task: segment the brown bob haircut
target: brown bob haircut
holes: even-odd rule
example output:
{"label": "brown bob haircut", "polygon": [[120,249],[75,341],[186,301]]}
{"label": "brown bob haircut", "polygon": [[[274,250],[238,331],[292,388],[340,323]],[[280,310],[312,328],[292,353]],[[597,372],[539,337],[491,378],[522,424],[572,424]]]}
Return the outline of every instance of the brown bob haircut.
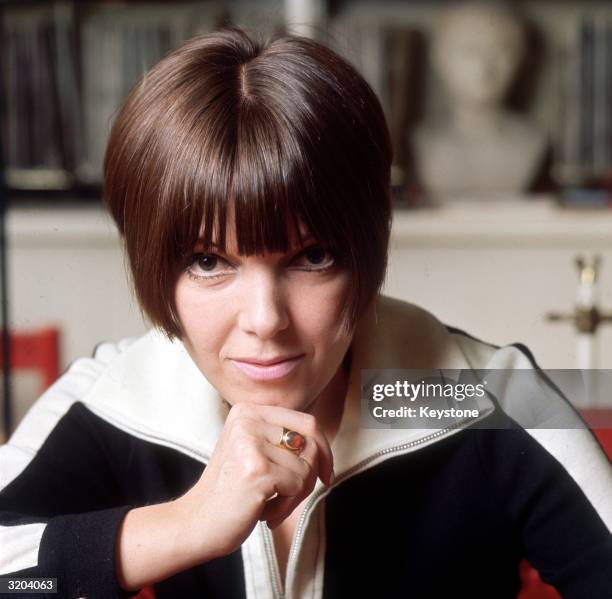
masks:
{"label": "brown bob haircut", "polygon": [[305,38],[279,37],[263,42],[239,29],[228,29],[190,39],[155,65],[133,88],[115,118],[104,159],[104,197],[123,239],[137,298],[147,317],[171,338],[183,336],[174,301],[174,287],[200,236],[206,253],[213,242],[224,251],[228,208],[232,205],[240,255],[287,252],[290,226],[301,241],[300,224],[320,243],[331,250],[353,278],[343,315],[348,331],[381,288],[385,275],[391,218],[390,185],[391,146],[385,118],[375,94],[353,67],[326,46]]}

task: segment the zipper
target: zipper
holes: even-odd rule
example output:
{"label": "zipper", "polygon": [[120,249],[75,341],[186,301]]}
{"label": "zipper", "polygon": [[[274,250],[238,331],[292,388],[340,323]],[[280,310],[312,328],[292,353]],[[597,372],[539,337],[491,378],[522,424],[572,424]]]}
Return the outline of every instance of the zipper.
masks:
{"label": "zipper", "polygon": [[[449,432],[465,425],[483,419],[482,413],[479,417],[465,419],[450,426],[410,442],[381,450],[364,459],[334,480],[332,487],[322,487],[312,495],[304,507],[298,521],[288,557],[286,571],[286,579],[297,553],[297,549],[300,543],[307,515],[316,502],[334,486],[340,482],[352,476],[379,457],[413,448],[423,444],[430,440],[443,436]],[[170,442],[162,437],[149,433],[145,433],[108,415],[92,409],[97,414],[121,429],[139,438],[155,441],[159,444],[174,448],[184,454],[199,460],[207,464],[211,457],[174,441]],[[278,568],[275,552],[273,546],[271,533],[264,521],[262,521],[264,546],[275,599],[285,599],[285,593]]]}
{"label": "zipper", "polygon": [[263,533],[264,547],[266,555],[270,577],[272,584],[274,596],[275,599],[284,599],[285,595],[280,578],[276,556],[273,546],[271,533],[265,522],[261,522]]}
{"label": "zipper", "polygon": [[[480,414],[479,417],[465,419],[450,426],[410,442],[381,450],[364,459],[352,467],[334,480],[332,487],[322,487],[312,495],[304,507],[299,519],[288,557],[286,572],[288,574],[293,561],[295,560],[308,513],[317,501],[335,485],[354,475],[374,460],[384,455],[395,453],[416,447],[446,434],[469,423],[474,422],[483,418]],[[280,588],[278,573],[274,568],[274,555],[271,551],[270,571],[273,579],[273,585],[276,589]],[[285,599],[285,592],[280,591],[277,599]],[[267,534],[267,543],[270,543],[270,534],[268,529]]]}

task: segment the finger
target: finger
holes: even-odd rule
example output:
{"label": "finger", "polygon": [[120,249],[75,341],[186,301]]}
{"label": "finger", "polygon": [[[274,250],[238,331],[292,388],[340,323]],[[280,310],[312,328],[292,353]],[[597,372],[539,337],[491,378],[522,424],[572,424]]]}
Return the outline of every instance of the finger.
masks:
{"label": "finger", "polygon": [[310,495],[314,487],[316,477],[309,462],[300,456],[296,456],[283,449],[268,445],[264,451],[271,460],[279,460],[280,464],[294,472],[303,479],[304,485],[300,494],[294,496],[286,497],[281,494],[272,498],[266,502],[266,507],[259,519],[268,521],[269,526],[271,521],[278,520],[277,525],[290,515],[293,511],[304,499]]}
{"label": "finger", "polygon": [[293,512],[302,501],[299,497],[284,497],[280,496],[267,502],[263,511],[259,518],[260,521],[266,521],[270,529],[275,528],[293,513]]}
{"label": "finger", "polygon": [[[264,439],[271,445],[277,447],[281,447],[280,444],[285,429],[283,427],[258,418],[241,416],[233,419],[233,427],[240,427],[245,434],[260,437]],[[316,449],[313,454],[312,449],[318,447],[313,438],[308,444],[307,435],[302,435],[305,442],[303,447],[298,453],[283,447],[284,451],[298,455],[303,455],[307,445],[311,446],[311,455],[316,455]]]}
{"label": "finger", "polygon": [[[307,443],[300,455],[271,443],[266,439],[275,439],[280,428],[263,420],[257,420],[244,416],[234,417],[228,430],[230,435],[235,437],[234,446],[241,447],[241,454],[244,461],[252,453],[253,464],[249,468],[251,476],[260,477],[267,482],[263,495],[268,500],[278,492],[269,476],[268,463],[274,463],[287,469],[302,480],[303,490],[300,498],[306,497],[314,487],[318,469],[318,446],[312,439]],[[246,440],[247,444],[241,443]]]}
{"label": "finger", "polygon": [[[303,493],[305,486],[305,482],[302,476],[283,466],[281,466],[269,461],[267,480],[262,482],[266,489],[272,488],[279,497],[294,497],[299,496]],[[275,493],[270,493],[270,497],[274,497]]]}
{"label": "finger", "polygon": [[262,419],[269,423],[279,426],[280,430],[277,438],[269,441],[277,445],[284,427],[298,432],[307,438],[307,445],[310,437],[316,443],[318,450],[318,473],[323,483],[330,484],[333,476],[333,457],[330,445],[315,417],[310,414],[301,412],[278,406],[267,406],[240,402],[232,407],[230,415],[233,411],[235,417],[243,416],[255,419]]}
{"label": "finger", "polygon": [[271,424],[266,421],[242,416],[233,419],[232,426],[232,433],[242,437],[246,436],[260,440],[259,448],[273,448],[278,451],[268,451],[269,458],[279,457],[273,460],[279,464],[283,464],[294,469],[298,472],[303,473],[303,467],[296,459],[298,456],[306,460],[313,471],[318,472],[318,447],[312,437],[309,442],[307,437],[304,437],[305,441],[303,448],[299,453],[291,451],[279,446],[279,442],[282,434],[282,428],[275,424]]}
{"label": "finger", "polygon": [[[314,478],[314,470],[313,463],[316,464],[316,454],[309,459],[304,455],[297,455],[285,449],[274,446],[270,444],[265,444],[261,449],[265,456],[272,462],[293,472],[307,482]],[[314,452],[315,450],[309,450]]]}
{"label": "finger", "polygon": [[[321,452],[318,444],[314,438],[300,432],[304,440],[302,448],[299,452],[290,450],[285,447],[280,445],[279,441],[284,429],[277,425],[266,423],[265,426],[270,428],[267,438],[272,441],[278,439],[276,442],[271,442],[269,445],[290,456],[303,458],[309,464],[311,468],[321,479],[325,484],[328,480],[329,474],[322,470],[325,466],[325,460],[321,458]],[[274,455],[280,455],[277,451]]]}
{"label": "finger", "polygon": [[[295,452],[279,446],[278,442],[282,433],[282,429],[277,425],[266,422],[260,421],[253,428],[260,432],[268,441],[265,446],[267,450],[267,455],[274,461],[303,474],[305,465],[312,473],[318,473],[319,469],[318,446],[314,439],[304,436],[305,442],[303,448],[300,452]],[[306,464],[301,463],[302,459]]]}

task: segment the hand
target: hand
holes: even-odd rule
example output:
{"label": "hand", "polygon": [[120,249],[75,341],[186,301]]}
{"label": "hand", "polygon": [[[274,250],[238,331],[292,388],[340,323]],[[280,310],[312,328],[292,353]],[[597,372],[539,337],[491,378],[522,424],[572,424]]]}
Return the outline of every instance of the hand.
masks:
{"label": "hand", "polygon": [[[182,503],[189,522],[188,529],[203,540],[208,556],[214,546],[214,556],[226,555],[237,549],[249,535],[259,520],[266,520],[270,529],[278,526],[313,490],[317,476],[326,484],[330,484],[333,477],[333,458],[329,444],[313,415],[280,407],[243,403],[238,403],[230,410],[212,456],[200,479],[178,502]],[[301,433],[305,438],[305,445],[299,455],[277,446],[284,427]]]}

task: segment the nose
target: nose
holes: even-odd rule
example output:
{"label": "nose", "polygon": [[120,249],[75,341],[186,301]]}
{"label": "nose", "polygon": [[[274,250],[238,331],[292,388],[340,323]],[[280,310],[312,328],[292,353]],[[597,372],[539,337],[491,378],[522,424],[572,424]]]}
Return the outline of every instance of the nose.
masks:
{"label": "nose", "polygon": [[270,339],[289,326],[289,316],[287,303],[282,283],[275,273],[266,270],[252,275],[245,283],[241,290],[242,304],[238,320],[239,328],[244,332],[257,335],[260,339]]}

